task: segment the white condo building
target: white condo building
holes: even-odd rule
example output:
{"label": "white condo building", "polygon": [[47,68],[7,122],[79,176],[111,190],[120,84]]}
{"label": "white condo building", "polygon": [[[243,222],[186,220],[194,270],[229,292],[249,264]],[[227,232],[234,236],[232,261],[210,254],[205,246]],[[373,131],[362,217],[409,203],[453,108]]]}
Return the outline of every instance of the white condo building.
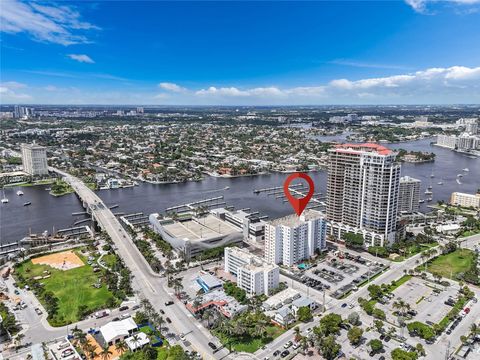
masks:
{"label": "white condo building", "polygon": [[236,276],[237,278],[237,286],[245,291],[249,296],[266,294],[266,295],[270,294],[271,290],[276,289],[279,285],[279,267],[274,264],[269,264],[261,258],[248,252],[247,250],[236,247],[227,247],[225,250],[225,271]]}
{"label": "white condo building", "polygon": [[400,172],[401,166],[396,160],[396,153],[385,147],[377,144],[365,143],[367,144],[346,144],[338,145],[329,151],[327,190],[327,218],[329,222],[329,234],[340,240],[345,233],[350,232],[362,234],[366,247],[376,245],[382,246],[387,242],[395,242],[397,225]]}
{"label": "white condo building", "polygon": [[405,214],[409,214],[414,213],[419,211],[420,191],[421,181],[417,179],[408,176],[400,177],[399,202],[399,209],[401,213]]}
{"label": "white condo building", "polygon": [[48,175],[48,169],[46,148],[38,145],[34,143],[35,144],[22,144],[21,147],[22,158],[23,168],[24,172],[32,176],[41,175]]}
{"label": "white condo building", "polygon": [[452,205],[466,207],[480,208],[480,193],[475,194],[471,194],[458,192],[453,192],[451,195],[450,204]]}
{"label": "white condo building", "polygon": [[312,210],[305,210],[301,216],[291,215],[277,219],[267,223],[265,227],[265,260],[271,264],[282,264],[287,266],[291,266],[303,260],[311,257],[315,254],[316,250],[322,250],[326,248],[326,221],[320,212]]}

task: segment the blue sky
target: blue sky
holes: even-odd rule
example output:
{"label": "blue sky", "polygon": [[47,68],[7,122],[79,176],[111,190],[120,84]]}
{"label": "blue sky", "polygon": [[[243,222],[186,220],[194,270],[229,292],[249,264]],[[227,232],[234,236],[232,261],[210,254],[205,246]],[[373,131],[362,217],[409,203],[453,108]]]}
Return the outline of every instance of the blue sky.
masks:
{"label": "blue sky", "polygon": [[1,56],[0,103],[99,104],[261,104],[284,105],[307,104],[480,103],[480,0],[435,1],[415,0],[401,1],[305,2],[154,2],[103,1],[93,2],[23,2],[16,0],[2,0],[0,4]]}

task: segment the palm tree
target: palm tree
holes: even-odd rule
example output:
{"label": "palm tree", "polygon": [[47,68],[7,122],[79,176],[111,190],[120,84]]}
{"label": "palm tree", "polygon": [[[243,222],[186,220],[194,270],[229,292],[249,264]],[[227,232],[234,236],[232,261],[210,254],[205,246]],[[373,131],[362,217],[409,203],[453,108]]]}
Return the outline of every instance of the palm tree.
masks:
{"label": "palm tree", "polygon": [[471,334],[476,335],[478,331],[479,330],[477,325],[474,323],[472,323],[470,327],[470,330]]}
{"label": "palm tree", "polygon": [[112,356],[112,352],[110,351],[108,346],[104,346],[106,347],[103,347],[101,352],[100,355],[102,359],[103,360],[108,360],[110,356],[111,354]]}
{"label": "palm tree", "polygon": [[135,350],[137,349],[138,345],[139,343],[140,345],[140,338],[138,334],[134,334],[132,337],[132,341],[135,345]]}
{"label": "palm tree", "polygon": [[300,334],[300,329],[297,325],[294,329],[295,339],[297,341],[299,340],[301,335]]}
{"label": "palm tree", "polygon": [[122,354],[128,350],[128,347],[125,341],[121,340],[123,341],[118,342],[115,346],[116,351],[121,355]]}
{"label": "palm tree", "polygon": [[83,349],[86,354],[90,359],[94,359],[96,355],[96,347],[92,344],[89,342],[88,342]]}

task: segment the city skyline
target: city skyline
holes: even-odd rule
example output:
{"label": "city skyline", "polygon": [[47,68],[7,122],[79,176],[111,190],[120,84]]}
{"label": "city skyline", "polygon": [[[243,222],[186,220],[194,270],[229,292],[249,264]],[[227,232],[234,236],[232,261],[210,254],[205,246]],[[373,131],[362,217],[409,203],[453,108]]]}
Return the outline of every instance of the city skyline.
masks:
{"label": "city skyline", "polygon": [[358,2],[326,2],[297,4],[252,2],[248,3],[164,3],[148,2],[135,4],[119,2],[30,3],[10,0],[2,2],[1,20],[2,42],[0,100],[1,104],[138,104],[161,105],[312,105],[335,104],[437,104],[478,103],[480,95],[479,39],[479,1],[437,2],[426,1]]}

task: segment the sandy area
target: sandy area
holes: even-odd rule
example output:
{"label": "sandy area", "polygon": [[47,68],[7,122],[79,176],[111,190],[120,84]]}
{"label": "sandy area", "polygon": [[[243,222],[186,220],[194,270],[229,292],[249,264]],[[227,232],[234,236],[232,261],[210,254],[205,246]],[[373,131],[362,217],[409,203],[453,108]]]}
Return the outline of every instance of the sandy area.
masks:
{"label": "sandy area", "polygon": [[32,259],[32,263],[35,264],[48,265],[54,268],[61,270],[67,270],[83,266],[84,264],[82,260],[72,251],[66,251],[64,252],[51,254]]}
{"label": "sandy area", "polygon": [[[94,346],[95,348],[95,354],[96,354],[94,358],[91,357],[90,354],[86,354],[88,359],[91,360],[106,360],[104,359],[106,358],[101,355],[102,349],[101,347],[95,339],[91,334],[88,334],[86,338],[88,343]],[[117,350],[115,345],[111,345],[108,350],[112,353],[108,355],[108,360],[111,360],[118,359],[122,354]]]}

